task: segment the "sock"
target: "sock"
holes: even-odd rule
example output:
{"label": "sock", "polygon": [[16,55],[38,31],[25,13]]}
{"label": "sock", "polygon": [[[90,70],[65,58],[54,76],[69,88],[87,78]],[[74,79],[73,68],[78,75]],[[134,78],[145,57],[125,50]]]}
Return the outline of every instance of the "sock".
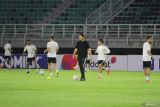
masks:
{"label": "sock", "polygon": [[87,68],[85,66],[84,70],[87,71]]}
{"label": "sock", "polygon": [[145,76],[145,80],[149,80],[149,77],[147,76]]}
{"label": "sock", "polygon": [[50,73],[50,77],[53,77],[53,75],[54,74]]}
{"label": "sock", "polygon": [[102,77],[102,75],[103,74],[99,73],[99,77]]}

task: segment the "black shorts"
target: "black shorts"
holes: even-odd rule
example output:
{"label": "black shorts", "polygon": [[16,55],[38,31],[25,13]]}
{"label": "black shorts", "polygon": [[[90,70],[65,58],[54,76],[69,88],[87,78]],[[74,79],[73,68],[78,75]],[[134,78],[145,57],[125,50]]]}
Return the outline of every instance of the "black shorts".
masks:
{"label": "black shorts", "polygon": [[49,57],[48,58],[48,63],[56,63],[56,58],[54,56],[53,58]]}
{"label": "black shorts", "polygon": [[151,61],[143,61],[143,68],[151,68]]}
{"label": "black shorts", "polygon": [[27,56],[27,62],[29,62],[29,63],[36,60],[36,58],[34,57],[28,58]]}
{"label": "black shorts", "polygon": [[86,60],[86,64],[90,64],[90,60]]}
{"label": "black shorts", "polygon": [[7,60],[11,60],[11,56],[4,56],[4,59]]}
{"label": "black shorts", "polygon": [[99,64],[104,65],[105,63],[105,61],[101,60],[98,60],[98,66]]}

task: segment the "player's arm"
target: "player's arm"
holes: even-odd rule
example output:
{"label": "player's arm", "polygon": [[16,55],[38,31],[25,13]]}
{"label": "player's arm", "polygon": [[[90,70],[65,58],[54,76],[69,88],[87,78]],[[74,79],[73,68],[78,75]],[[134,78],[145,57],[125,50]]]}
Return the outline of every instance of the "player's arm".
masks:
{"label": "player's arm", "polygon": [[59,50],[59,49],[58,47],[56,50],[57,54]]}
{"label": "player's arm", "polygon": [[58,43],[57,46],[56,52],[58,53],[59,49]]}
{"label": "player's arm", "polygon": [[35,58],[38,51],[35,45],[34,46],[35,56],[34,54]]}
{"label": "player's arm", "polygon": [[44,53],[49,52],[50,52],[50,46],[48,42],[47,44],[47,49],[44,50]]}
{"label": "player's arm", "polygon": [[147,52],[149,56],[151,56],[153,59],[153,56],[150,50],[147,51]]}
{"label": "player's arm", "polygon": [[105,54],[109,54],[111,52],[109,48],[106,46],[105,47]]}
{"label": "player's arm", "polygon": [[92,60],[92,54],[91,50],[92,50],[90,47],[89,43],[87,41],[87,46],[88,50],[86,51],[88,51],[89,59]]}
{"label": "player's arm", "polygon": [[13,51],[13,49],[11,47],[10,50],[11,54]]}
{"label": "player's arm", "polygon": [[78,50],[79,49],[75,48],[73,53],[73,57],[76,57],[76,55],[78,51]]}
{"label": "player's arm", "polygon": [[36,54],[38,51],[36,47],[35,52]]}
{"label": "player's arm", "polygon": [[6,50],[6,44],[3,49]]}
{"label": "player's arm", "polygon": [[89,48],[88,47],[88,51],[89,59],[92,60],[92,54],[91,50],[93,49]]}
{"label": "player's arm", "polygon": [[24,48],[23,55],[24,56],[27,49],[26,45]]}
{"label": "player's arm", "polygon": [[77,43],[74,50],[73,54],[73,58],[76,58],[76,55],[78,51],[79,46],[79,42],[77,42]]}
{"label": "player's arm", "polygon": [[59,49],[60,48],[56,49],[56,53],[58,53]]}
{"label": "player's arm", "polygon": [[34,47],[35,55],[38,51],[35,45],[34,44]]}
{"label": "player's arm", "polygon": [[44,53],[48,52],[49,48],[48,48],[44,50]]}
{"label": "player's arm", "polygon": [[147,51],[147,52],[150,57],[151,55],[151,59],[155,59],[154,58],[150,50]]}
{"label": "player's arm", "polygon": [[151,52],[151,46],[149,45],[145,48],[147,48],[147,51],[148,55],[152,57],[153,59],[153,56]]}
{"label": "player's arm", "polygon": [[98,54],[98,46],[95,50],[95,53]]}
{"label": "player's arm", "polygon": [[23,56],[24,56],[26,51],[23,51]]}
{"label": "player's arm", "polygon": [[44,54],[45,53],[50,51],[50,48],[48,48],[44,50]]}

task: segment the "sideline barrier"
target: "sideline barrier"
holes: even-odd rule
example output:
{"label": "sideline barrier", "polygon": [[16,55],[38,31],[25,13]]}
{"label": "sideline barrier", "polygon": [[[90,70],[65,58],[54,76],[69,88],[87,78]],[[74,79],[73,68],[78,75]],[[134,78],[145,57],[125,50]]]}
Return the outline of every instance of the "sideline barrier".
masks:
{"label": "sideline barrier", "polygon": [[[110,70],[127,71],[143,71],[143,67],[142,56],[140,55],[108,55],[107,58],[107,62],[106,60],[107,66],[108,66],[112,69]],[[79,69],[78,66],[78,64],[76,58],[72,58],[72,55],[65,54],[63,55],[57,55],[57,60],[58,68],[61,70],[70,70]],[[18,54],[17,55],[13,54],[15,55],[12,55],[12,60],[11,62],[12,68],[22,68],[22,69],[26,67],[26,62],[27,56],[22,56]],[[43,54],[38,54],[36,58],[37,61],[40,67],[44,69],[47,69],[47,56]],[[160,71],[160,56],[156,55],[154,56],[154,60],[152,60],[152,65],[151,67],[153,71]],[[91,69],[96,70],[98,65],[97,62],[97,55],[94,55],[92,56]],[[1,62],[5,61],[4,60],[3,55],[0,55],[0,58],[1,67],[7,68],[9,67],[7,63],[3,64]],[[33,69],[35,67],[33,63],[32,66]]]}

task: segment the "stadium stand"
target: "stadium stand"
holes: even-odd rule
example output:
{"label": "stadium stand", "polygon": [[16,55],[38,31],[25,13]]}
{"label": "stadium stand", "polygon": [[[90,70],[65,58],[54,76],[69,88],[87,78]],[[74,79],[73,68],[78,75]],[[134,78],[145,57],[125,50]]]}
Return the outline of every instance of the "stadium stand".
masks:
{"label": "stadium stand", "polygon": [[[50,17],[52,20],[48,22],[50,23],[63,24],[65,23],[66,25],[67,23],[72,24],[77,24],[84,23],[87,15],[92,12],[98,7],[106,1],[106,0],[63,0],[13,0],[1,0],[0,7],[0,23],[3,24],[31,24],[44,23],[48,23],[45,19],[49,19]],[[57,19],[55,19],[52,17],[53,16]]]}
{"label": "stadium stand", "polygon": [[[0,7],[0,23],[3,24],[36,24],[40,23],[40,24],[44,23],[65,24],[81,24],[85,23],[85,18],[104,3],[105,2],[108,4],[110,3],[105,0],[13,0],[1,0]],[[155,24],[160,22],[159,19],[159,11],[160,1],[158,0],[134,0],[134,2],[129,4],[123,11],[118,14],[114,17],[112,17],[112,20],[108,23],[115,24],[145,24],[150,23]],[[114,9],[114,5],[118,4],[121,2],[114,0],[107,0],[108,1],[112,1],[113,7],[112,11]],[[124,2],[123,5],[124,3],[130,0],[119,0]],[[107,8],[104,4],[105,8],[101,8],[103,9],[103,11]],[[100,14],[96,13],[96,17],[100,17],[98,15]],[[66,7],[64,6],[69,2],[68,6]],[[49,18],[53,20],[51,20],[47,22],[48,21],[45,21],[50,19]],[[96,23],[91,23],[94,24],[98,24]],[[101,23],[104,24],[105,22]],[[64,2],[65,5],[63,5]]]}
{"label": "stadium stand", "polygon": [[160,1],[158,0],[135,0],[135,2],[131,4],[121,12],[118,16],[114,17],[112,21],[108,22],[112,24],[118,24],[116,23],[121,24],[146,24],[150,23],[155,24],[160,23],[159,18],[160,20],[160,12],[159,14],[160,7],[159,9],[160,5]]}
{"label": "stadium stand", "polygon": [[81,33],[85,34],[90,42],[92,47],[95,47],[96,45],[97,38],[104,38],[105,42],[109,41],[109,45],[114,48],[116,47],[133,48],[137,48],[142,47],[142,44],[146,35],[153,35],[156,39],[154,43],[154,47],[160,47],[159,36],[160,32],[159,17],[159,8],[160,0],[13,0],[1,0],[0,17],[0,37],[1,45],[2,47],[9,37],[15,43],[16,47],[24,47],[25,39],[30,38],[36,41],[36,45],[39,45],[39,47],[45,47],[45,45],[49,35],[55,35],[56,39],[62,47],[73,47],[78,39],[78,35]]}
{"label": "stadium stand", "polygon": [[97,8],[107,0],[73,0],[74,4],[70,5],[70,7],[66,9],[64,13],[60,13],[62,14],[57,18],[56,22],[52,22],[58,24],[81,24],[85,23],[85,18]]}
{"label": "stadium stand", "polygon": [[43,17],[47,15],[47,13],[51,11],[57,7],[57,5],[62,3],[62,0],[1,0],[0,7],[0,23],[5,24],[34,24],[43,19]]}

